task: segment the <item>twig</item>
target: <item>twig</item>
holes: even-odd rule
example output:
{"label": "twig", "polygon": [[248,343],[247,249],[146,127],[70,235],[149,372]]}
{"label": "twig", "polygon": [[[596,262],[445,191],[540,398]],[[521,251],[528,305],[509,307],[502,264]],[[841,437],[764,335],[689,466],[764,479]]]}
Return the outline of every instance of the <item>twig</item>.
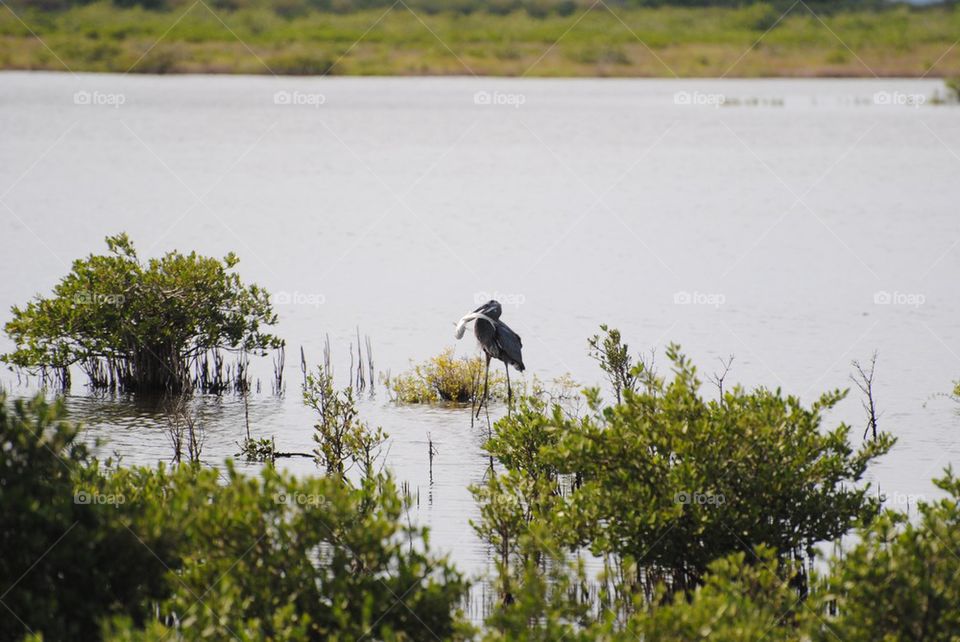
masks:
{"label": "twig", "polygon": [[870,432],[874,441],[877,437],[878,420],[879,416],[876,409],[873,393],[873,386],[876,364],[878,353],[874,351],[869,364],[869,368],[865,368],[856,360],[852,360],[852,366],[855,368],[856,372],[850,375],[850,379],[854,382],[861,391],[865,398],[862,402],[863,407],[867,414],[867,425],[864,432],[863,438],[865,439]]}

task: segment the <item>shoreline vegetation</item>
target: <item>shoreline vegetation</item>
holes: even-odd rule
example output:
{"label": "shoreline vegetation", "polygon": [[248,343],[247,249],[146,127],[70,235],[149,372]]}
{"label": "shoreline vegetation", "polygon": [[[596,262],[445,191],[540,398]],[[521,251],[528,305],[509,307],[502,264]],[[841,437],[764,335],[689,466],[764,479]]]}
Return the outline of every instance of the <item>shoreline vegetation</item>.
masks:
{"label": "shoreline vegetation", "polygon": [[0,69],[88,72],[391,76],[436,75],[557,77],[960,77],[960,47],[955,46],[960,29],[960,15],[955,6],[821,9],[817,4],[776,5],[761,3],[740,7],[625,7],[614,4],[558,5],[541,14],[526,8],[507,12],[432,10],[412,2],[339,12],[331,8],[288,0],[267,6],[230,3],[159,4],[154,8],[119,6],[106,2],[70,5],[15,4],[0,13]]}

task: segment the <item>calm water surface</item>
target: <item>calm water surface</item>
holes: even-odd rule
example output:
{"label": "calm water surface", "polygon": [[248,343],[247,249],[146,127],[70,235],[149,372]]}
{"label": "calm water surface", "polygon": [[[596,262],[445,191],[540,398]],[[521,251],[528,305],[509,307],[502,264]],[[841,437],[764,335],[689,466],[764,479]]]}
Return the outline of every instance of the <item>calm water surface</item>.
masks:
{"label": "calm water surface", "polygon": [[[880,353],[876,384],[883,425],[901,441],[873,471],[874,480],[901,509],[915,496],[935,496],[930,479],[960,457],[954,403],[937,396],[960,377],[958,270],[960,266],[960,109],[930,104],[940,81],[763,80],[741,81],[413,79],[311,79],[183,76],[169,77],[0,73],[0,310],[50,290],[74,258],[104,250],[103,236],[126,230],[146,256],[177,248],[215,255],[238,252],[242,277],[278,293],[279,328],[289,344],[286,397],[257,394],[250,400],[254,434],[274,437],[282,450],[310,450],[312,418],[299,401],[298,346],[316,363],[329,333],[336,374],[344,384],[357,328],[372,339],[377,369],[395,374],[453,344],[462,356],[476,353],[475,341],[454,342],[452,323],[480,300],[495,296],[505,302],[504,319],[525,338],[526,381],[568,374],[588,385],[601,380],[586,353],[586,339],[604,322],[618,326],[638,351],[680,342],[705,374],[719,368],[718,358],[736,355],[731,378],[750,386],[780,387],[809,401],[820,391],[849,385],[850,360]],[[394,406],[381,391],[362,405],[363,416],[392,434],[387,464],[420,495],[416,518],[431,527],[433,543],[470,574],[486,568],[486,552],[468,526],[476,512],[467,487],[484,476],[483,426],[471,427],[468,410]],[[78,376],[68,404],[104,453],[121,452],[127,462],[152,463],[170,456],[162,418],[151,402],[90,396]],[[209,433],[204,455],[212,464],[234,454],[243,429],[242,402],[226,397],[198,400]],[[828,420],[864,424],[858,399],[851,396]],[[302,475],[317,470],[307,459],[283,463]],[[16,395],[31,392],[7,372],[2,381]],[[431,484],[428,468],[428,434],[438,448]],[[269,390],[270,364],[265,361],[254,370]]]}

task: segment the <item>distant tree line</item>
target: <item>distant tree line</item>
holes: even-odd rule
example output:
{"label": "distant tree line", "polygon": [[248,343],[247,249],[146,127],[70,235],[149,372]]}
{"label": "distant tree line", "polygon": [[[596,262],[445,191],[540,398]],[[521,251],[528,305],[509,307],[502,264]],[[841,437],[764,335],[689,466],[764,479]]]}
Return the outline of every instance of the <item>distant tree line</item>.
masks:
{"label": "distant tree line", "polygon": [[[593,4],[593,0],[403,0],[411,9],[428,13],[453,13],[466,14],[481,12],[500,15],[521,12],[537,17],[552,15],[567,15],[584,10]],[[212,7],[227,10],[258,8],[271,10],[281,15],[292,16],[310,12],[325,12],[343,14],[393,6],[397,0],[214,0],[209,3]],[[670,6],[679,7],[739,7],[757,4],[766,4],[786,11],[793,3],[786,0],[606,0],[606,4],[612,7],[633,8]],[[823,12],[853,9],[879,10],[898,4],[911,4],[903,0],[811,0],[806,3]],[[110,0],[116,7],[141,7],[152,10],[168,10],[191,5],[188,0]],[[12,4],[46,10],[60,10],[93,3],[99,0],[20,0]],[[956,0],[944,0],[941,4],[955,4]]]}

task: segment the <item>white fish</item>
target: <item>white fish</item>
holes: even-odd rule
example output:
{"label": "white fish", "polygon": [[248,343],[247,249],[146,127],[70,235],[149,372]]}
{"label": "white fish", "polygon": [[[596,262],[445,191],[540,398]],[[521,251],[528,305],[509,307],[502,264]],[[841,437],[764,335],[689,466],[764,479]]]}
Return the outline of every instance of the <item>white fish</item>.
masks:
{"label": "white fish", "polygon": [[468,323],[477,319],[483,319],[489,322],[493,326],[495,327],[494,320],[484,314],[476,312],[471,312],[460,319],[456,325],[455,338],[459,340],[463,337]]}

